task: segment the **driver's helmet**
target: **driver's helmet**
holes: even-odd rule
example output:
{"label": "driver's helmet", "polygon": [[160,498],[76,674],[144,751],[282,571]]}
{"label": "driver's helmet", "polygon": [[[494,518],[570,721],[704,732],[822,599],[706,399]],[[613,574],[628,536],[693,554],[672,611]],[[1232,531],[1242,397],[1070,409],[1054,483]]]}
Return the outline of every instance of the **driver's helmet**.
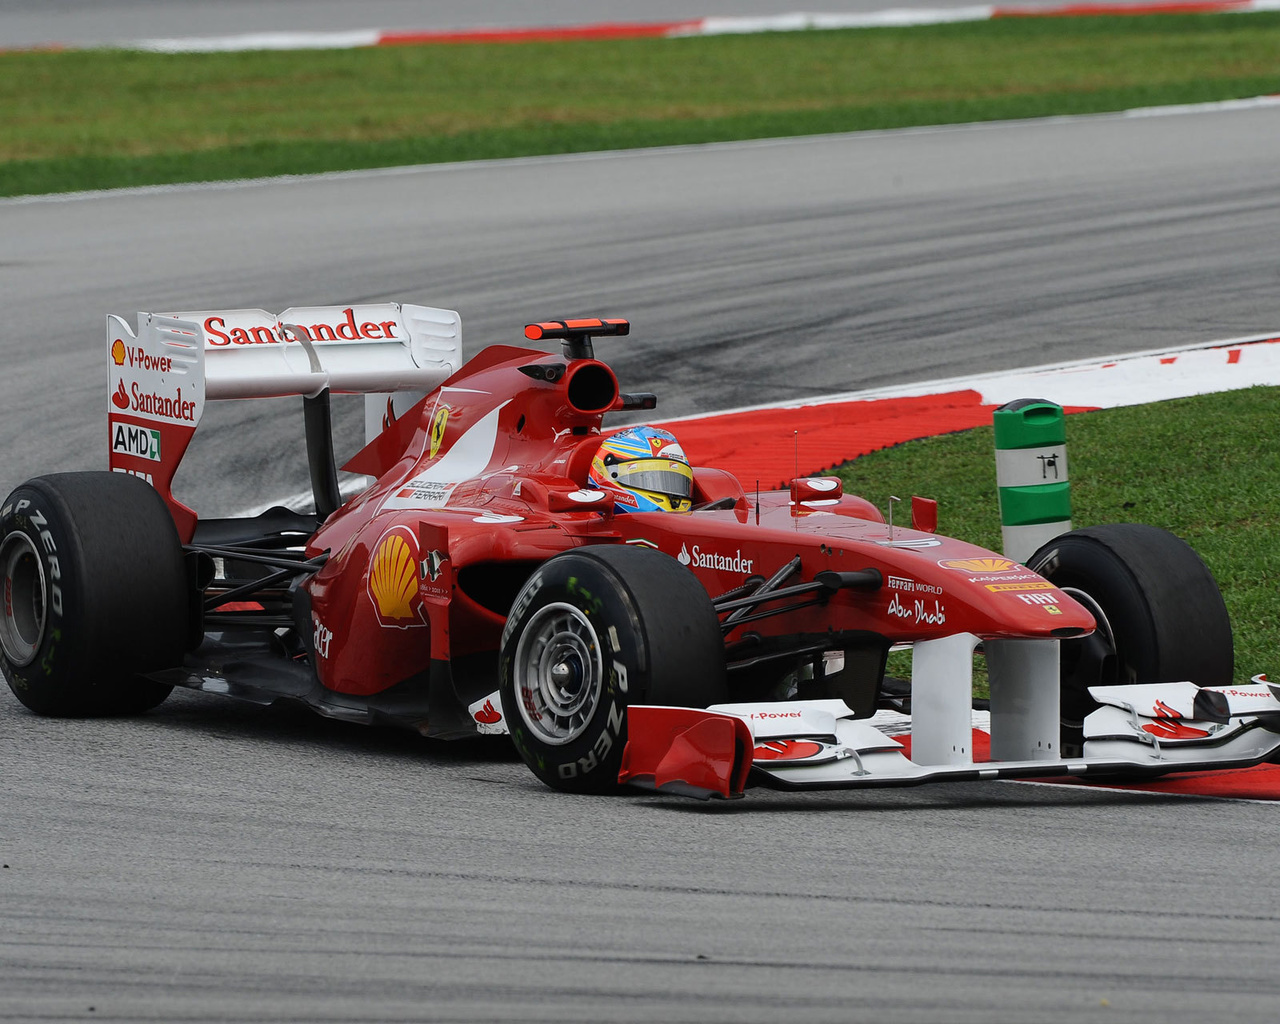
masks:
{"label": "driver's helmet", "polygon": [[604,440],[592,460],[589,484],[612,492],[615,511],[687,511],[691,506],[693,475],[688,459],[675,436],[664,430],[646,426],[636,426],[614,433]]}

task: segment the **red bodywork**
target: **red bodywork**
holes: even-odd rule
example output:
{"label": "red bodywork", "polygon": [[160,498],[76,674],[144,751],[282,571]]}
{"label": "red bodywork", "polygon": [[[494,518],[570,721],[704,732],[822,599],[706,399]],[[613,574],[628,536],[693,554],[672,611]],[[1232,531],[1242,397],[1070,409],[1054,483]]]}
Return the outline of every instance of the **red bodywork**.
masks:
{"label": "red bodywork", "polygon": [[[1076,636],[1095,628],[1091,614],[1046,580],[1003,556],[961,541],[886,524],[874,505],[823,483],[799,480],[789,490],[747,494],[735,478],[713,468],[695,468],[694,512],[614,514],[604,493],[588,488],[587,477],[605,413],[635,407],[606,364],[591,358],[573,359],[530,349],[499,346],[486,349],[390,427],[344,468],[376,477],[376,483],[330,516],[306,546],[309,557],[328,551],[329,561],[302,587],[310,593],[315,669],[325,689],[357,697],[378,694],[421,677],[428,666],[450,668],[461,705],[496,688],[496,657],[511,600],[539,562],[578,545],[635,543],[654,547],[682,561],[715,598],[755,575],[768,576],[798,556],[797,583],[824,571],[880,570],[885,584],[875,590],[843,589],[806,607],[737,626],[725,636],[730,652],[746,631],[769,637],[876,634],[890,645],[968,632],[983,638]],[[462,664],[476,677],[473,685],[458,682]]]}

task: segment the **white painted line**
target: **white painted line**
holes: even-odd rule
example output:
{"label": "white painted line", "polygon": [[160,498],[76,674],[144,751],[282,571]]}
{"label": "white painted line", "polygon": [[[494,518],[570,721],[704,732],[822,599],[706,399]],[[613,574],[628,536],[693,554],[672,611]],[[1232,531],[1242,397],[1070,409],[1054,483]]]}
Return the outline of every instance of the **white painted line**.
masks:
{"label": "white painted line", "polygon": [[[1109,786],[1087,779],[1087,785],[1074,785],[1026,779],[1000,779],[995,781],[1009,784],[1039,786],[1053,788],[1065,793],[1075,789],[1087,792],[1122,794],[1132,797],[1143,796],[1156,796],[1174,798],[1186,798],[1204,800],[1231,800],[1237,802],[1247,802],[1275,807],[1278,801],[1208,793],[1202,794],[1159,790],[1124,788],[1116,786]],[[1177,773],[1172,773],[1161,778],[1174,782],[1181,776]],[[1236,769],[1217,769],[1224,775]],[[1154,782],[1159,779],[1148,780]]]}
{"label": "white painted line", "polygon": [[1246,110],[1280,106],[1280,94],[1270,94],[1250,98],[1192,104],[1171,105],[1128,109],[1122,113],[1126,117],[1141,117],[1168,116],[1193,113]]}
{"label": "white painted line", "polygon": [[378,46],[382,33],[375,29],[336,32],[274,32],[252,33],[221,37],[173,38],[146,39],[115,45],[119,48],[170,54],[257,51],[292,51],[318,49],[345,49]]}
{"label": "white painted line", "polygon": [[890,27],[911,27],[938,24],[990,20],[997,10],[992,4],[946,9],[891,9],[873,12],[818,14],[799,13],[757,17],[739,16],[721,16],[704,18],[699,27],[677,31],[671,35],[698,36]]}

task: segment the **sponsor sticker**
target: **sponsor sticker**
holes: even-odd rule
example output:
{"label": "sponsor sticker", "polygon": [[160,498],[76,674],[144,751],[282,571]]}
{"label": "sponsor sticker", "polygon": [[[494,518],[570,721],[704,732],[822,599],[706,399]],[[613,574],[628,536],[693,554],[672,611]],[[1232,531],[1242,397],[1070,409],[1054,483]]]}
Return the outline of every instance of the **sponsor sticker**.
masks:
{"label": "sponsor sticker", "polygon": [[387,508],[432,508],[445,506],[457,485],[456,483],[421,479],[414,479],[401,486],[383,505]]}
{"label": "sponsor sticker", "polygon": [[1042,591],[1056,589],[1055,584],[1045,580],[1023,582],[986,584],[984,589],[993,592]]}
{"label": "sponsor sticker", "polygon": [[[396,320],[365,319],[363,314],[357,322],[356,306],[340,310],[340,319],[326,309],[307,310],[287,311],[295,319],[308,319],[318,313],[329,313],[328,317],[317,322],[289,324],[313,343],[336,342],[354,342],[395,339],[399,337]],[[295,339],[277,323],[262,322],[260,316],[237,323],[228,324],[228,317],[236,320],[235,314],[213,314],[204,319],[203,324],[207,346],[216,347],[293,343]],[[378,316],[387,307],[360,307],[364,310],[378,310]]]}
{"label": "sponsor sticker", "polygon": [[984,575],[972,576],[968,578],[969,582],[976,583],[998,582],[1003,583],[1021,580],[1040,580],[1044,578],[1039,574],[1029,571],[1014,573],[1004,573],[996,575]]}
{"label": "sponsor sticker", "polygon": [[806,738],[780,738],[764,740],[756,744],[753,750],[753,760],[767,763],[762,767],[780,769],[793,765],[799,766],[822,764],[854,757],[852,750],[847,746]]}
{"label": "sponsor sticker", "polygon": [[378,541],[370,560],[367,578],[367,589],[379,622],[383,627],[406,628],[427,625],[418,588],[419,570],[419,556],[418,541],[412,530],[404,526],[395,526],[386,531]]}
{"label": "sponsor sticker", "polygon": [[468,711],[478,733],[486,735],[506,734],[508,731],[503,714],[500,695],[499,691],[494,692],[469,705]]}
{"label": "sponsor sticker", "polygon": [[112,402],[117,408],[157,418],[189,423],[195,423],[196,402],[183,397],[182,387],[178,387],[172,393],[149,390],[132,381],[127,391],[124,380],[120,380],[111,397]]}
{"label": "sponsor sticker", "polygon": [[943,592],[941,587],[906,577],[887,575],[886,580],[886,585],[889,589],[912,593],[925,593],[940,596]]}
{"label": "sponsor sticker", "polygon": [[751,574],[754,559],[743,559],[739,548],[733,555],[710,551],[704,552],[696,543],[691,550],[683,543],[677,559],[682,565],[745,574]]}
{"label": "sponsor sticker", "polygon": [[824,748],[823,744],[814,740],[778,739],[764,742],[754,747],[754,760],[771,760],[775,761],[807,759],[821,753]]}
{"label": "sponsor sticker", "polygon": [[973,558],[951,559],[938,560],[938,565],[943,568],[973,573],[996,574],[1001,574],[1024,571],[1022,566],[1006,558],[994,557],[977,557]]}
{"label": "sponsor sticker", "polygon": [[156,356],[137,346],[126,346],[120,338],[113,341],[111,351],[112,359],[116,366],[123,367],[127,361],[130,368],[159,373],[170,373],[173,369],[173,358],[166,355]]}
{"label": "sponsor sticker", "polygon": [[892,597],[887,608],[888,615],[909,621],[916,625],[939,625],[946,622],[945,608],[936,598],[931,602],[924,599],[917,599],[913,602],[904,604],[896,593]]}
{"label": "sponsor sticker", "polygon": [[158,429],[122,423],[115,423],[111,426],[112,444],[112,453],[131,456],[157,462],[161,461],[161,435]]}
{"label": "sponsor sticker", "polygon": [[334,633],[324,625],[318,615],[313,614],[313,648],[318,658],[328,659],[330,654],[330,648]]}
{"label": "sponsor sticker", "polygon": [[1180,712],[1161,701],[1157,700],[1152,711],[1155,721],[1142,726],[1142,730],[1160,739],[1198,739],[1210,736],[1207,731],[1185,725],[1179,720],[1183,717]]}
{"label": "sponsor sticker", "polygon": [[447,554],[439,550],[431,550],[421,564],[420,571],[421,577],[434,582],[441,576],[444,563],[447,559]]}

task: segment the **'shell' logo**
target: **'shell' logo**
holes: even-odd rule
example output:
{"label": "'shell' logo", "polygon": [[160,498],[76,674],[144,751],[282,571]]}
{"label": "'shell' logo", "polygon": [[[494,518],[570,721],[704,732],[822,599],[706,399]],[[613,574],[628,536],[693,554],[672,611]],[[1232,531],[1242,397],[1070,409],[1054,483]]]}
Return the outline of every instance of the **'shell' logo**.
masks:
{"label": "'shell' logo", "polygon": [[123,366],[126,356],[126,352],[124,344],[120,339],[116,339],[113,344],[111,350],[112,359],[116,366]]}
{"label": "'shell' logo", "polygon": [[379,621],[384,626],[406,628],[426,624],[418,588],[418,543],[413,531],[403,526],[396,526],[387,531],[380,539],[371,557],[368,574],[368,591]]}
{"label": "'shell' logo", "polygon": [[996,574],[1023,570],[1021,566],[1008,559],[993,557],[980,557],[961,559],[945,559],[938,562],[941,567],[968,572]]}

